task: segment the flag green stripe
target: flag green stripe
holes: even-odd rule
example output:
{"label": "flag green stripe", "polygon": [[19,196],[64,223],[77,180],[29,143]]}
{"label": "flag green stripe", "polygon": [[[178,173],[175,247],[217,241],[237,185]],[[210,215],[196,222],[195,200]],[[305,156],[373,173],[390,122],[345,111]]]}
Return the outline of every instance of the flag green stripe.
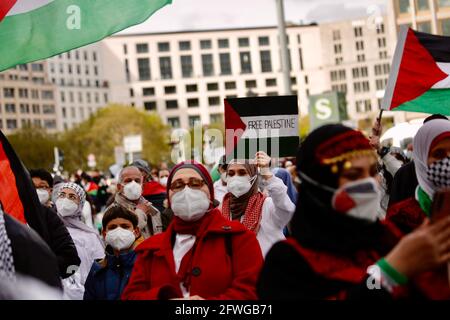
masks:
{"label": "flag green stripe", "polygon": [[448,89],[431,89],[426,92],[422,95],[415,99],[407,102],[392,110],[393,111],[404,111],[425,113],[434,114],[438,113],[443,115],[450,116],[450,88]]}
{"label": "flag green stripe", "polygon": [[[0,24],[0,71],[7,69],[18,64],[25,63],[50,57],[63,52],[96,42],[110,35],[120,31],[130,26],[138,24],[144,21],[158,9],[172,2],[172,0],[73,0],[56,0],[35,10],[20,14],[6,17]],[[74,5],[80,7],[81,28],[73,30],[67,29],[67,22],[72,12],[67,13],[69,7]]]}

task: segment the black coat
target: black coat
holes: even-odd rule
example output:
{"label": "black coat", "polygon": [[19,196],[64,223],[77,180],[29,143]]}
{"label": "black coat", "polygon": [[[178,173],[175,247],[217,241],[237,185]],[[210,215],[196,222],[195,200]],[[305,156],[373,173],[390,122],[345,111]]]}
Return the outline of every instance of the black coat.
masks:
{"label": "black coat", "polygon": [[415,191],[418,185],[417,174],[416,176],[415,166],[413,160],[400,168],[395,175],[392,183],[389,202],[389,206],[415,196]]}
{"label": "black coat", "polygon": [[60,277],[64,279],[70,276],[72,273],[66,271],[71,270],[69,266],[79,266],[81,261],[80,260],[74,243],[67,229],[62,221],[53,209],[43,206],[42,210],[50,238],[47,243],[56,256],[58,263]]}
{"label": "black coat", "polygon": [[4,214],[5,226],[9,239],[10,237],[15,269],[17,273],[37,279],[52,287],[62,288],[61,281],[59,275],[58,265],[56,257],[49,247],[35,231],[29,227],[21,223],[7,214]]}

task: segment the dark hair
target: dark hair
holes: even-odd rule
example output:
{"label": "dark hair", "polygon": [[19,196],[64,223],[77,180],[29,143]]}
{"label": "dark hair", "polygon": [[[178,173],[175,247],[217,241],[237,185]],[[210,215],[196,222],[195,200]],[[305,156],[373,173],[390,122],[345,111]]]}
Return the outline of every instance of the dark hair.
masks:
{"label": "dark hair", "polygon": [[138,218],[135,213],[132,212],[118,205],[113,205],[108,208],[104,214],[102,221],[102,226],[105,230],[109,222],[117,218],[122,218],[128,220],[132,223],[134,228],[136,228],[138,224]]}
{"label": "dark hair", "polygon": [[38,178],[45,181],[49,184],[50,187],[53,187],[53,178],[51,174],[47,170],[43,169],[32,169],[31,168],[30,173],[31,178],[37,177]]}
{"label": "dark hair", "polygon": [[423,122],[424,124],[430,121],[435,120],[441,119],[446,120],[447,120],[449,119],[445,116],[441,114],[434,114],[426,118]]}

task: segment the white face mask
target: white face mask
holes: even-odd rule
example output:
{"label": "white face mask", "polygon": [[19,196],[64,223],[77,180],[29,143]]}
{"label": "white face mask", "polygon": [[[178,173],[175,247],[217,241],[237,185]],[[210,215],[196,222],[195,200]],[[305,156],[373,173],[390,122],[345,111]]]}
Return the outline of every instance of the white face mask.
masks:
{"label": "white face mask", "polygon": [[141,197],[142,193],[142,186],[136,182],[135,181],[131,181],[133,182],[128,183],[124,186],[123,193],[126,198],[132,201],[137,200]]}
{"label": "white face mask", "polygon": [[78,206],[76,203],[66,198],[61,198],[56,201],[56,206],[58,214],[63,217],[71,216],[75,214],[77,212]]}
{"label": "white face mask", "polygon": [[108,231],[105,237],[105,242],[113,248],[113,249],[121,251],[122,250],[128,249],[132,246],[135,241],[135,236],[133,232],[129,230],[121,228],[122,227],[118,227],[110,231]]}
{"label": "white face mask", "polygon": [[48,202],[50,196],[47,190],[40,188],[38,189],[36,189],[40,203],[44,205]]}
{"label": "white face mask", "polygon": [[172,210],[176,216],[185,221],[196,221],[203,217],[209,209],[210,205],[210,200],[204,192],[200,190],[195,190],[185,186],[185,189],[181,191],[175,193],[172,197],[171,202],[171,206]]}
{"label": "white face mask", "polygon": [[236,175],[232,177],[228,177],[227,182],[227,188],[229,192],[233,194],[236,198],[238,198],[247,193],[248,193],[252,186],[257,176],[252,177],[251,179],[248,175],[244,176],[236,176]]}
{"label": "white face mask", "polygon": [[167,186],[168,177],[164,177],[159,180],[161,185],[163,186]]}
{"label": "white face mask", "polygon": [[374,223],[377,219],[381,203],[381,194],[380,189],[376,180],[372,177],[348,183],[343,186],[335,192],[332,201],[332,205],[335,210],[339,212],[345,213],[353,217],[370,221]]}
{"label": "white face mask", "polygon": [[222,182],[226,184],[227,182],[227,174],[228,173],[225,172],[221,173],[221,178]]}

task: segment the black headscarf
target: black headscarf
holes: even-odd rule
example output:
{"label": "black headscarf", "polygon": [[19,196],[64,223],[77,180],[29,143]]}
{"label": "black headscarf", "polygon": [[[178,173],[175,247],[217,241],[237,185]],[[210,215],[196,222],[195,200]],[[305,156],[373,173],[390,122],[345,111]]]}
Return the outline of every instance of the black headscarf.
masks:
{"label": "black headscarf", "polygon": [[302,181],[299,192],[296,211],[292,221],[292,235],[302,246],[317,250],[323,250],[338,253],[350,253],[362,249],[372,249],[384,251],[389,249],[395,240],[385,236],[386,228],[378,222],[372,223],[343,214],[334,210],[331,205],[333,193],[313,184],[301,177],[302,173],[316,182],[329,188],[338,189],[338,174],[333,173],[330,166],[322,165],[317,157],[317,148],[330,139],[346,133],[353,130],[341,125],[327,125],[317,129],[310,134],[301,145],[297,158],[297,169]]}

